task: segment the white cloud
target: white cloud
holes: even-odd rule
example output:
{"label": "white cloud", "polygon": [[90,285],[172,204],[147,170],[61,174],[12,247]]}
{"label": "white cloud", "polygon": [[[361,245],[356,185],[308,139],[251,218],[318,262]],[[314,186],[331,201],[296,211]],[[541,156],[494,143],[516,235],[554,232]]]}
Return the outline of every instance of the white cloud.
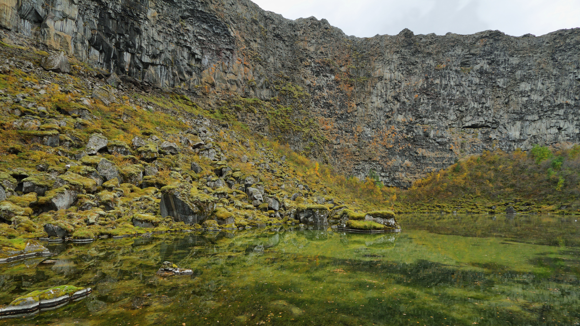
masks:
{"label": "white cloud", "polygon": [[541,35],[563,28],[580,27],[580,1],[576,0],[404,0],[292,0],[253,0],[264,9],[273,11],[291,19],[314,16],[320,19],[325,18],[333,25],[342,29],[346,34],[366,37],[378,34],[396,34],[407,27],[417,34],[435,33],[440,35],[450,32],[461,34],[469,34],[489,29],[502,31],[508,34],[517,36],[529,33]]}

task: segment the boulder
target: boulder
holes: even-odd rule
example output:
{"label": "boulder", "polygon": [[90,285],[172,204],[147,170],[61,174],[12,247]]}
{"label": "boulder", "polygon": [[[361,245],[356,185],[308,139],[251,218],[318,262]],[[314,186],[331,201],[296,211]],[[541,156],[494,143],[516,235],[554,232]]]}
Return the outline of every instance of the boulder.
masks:
{"label": "boulder", "polygon": [[254,206],[258,206],[263,203],[263,197],[260,191],[256,188],[253,188],[251,187],[246,189],[246,193],[252,202],[252,203]]}
{"label": "boulder", "polygon": [[146,144],[146,142],[141,138],[137,136],[135,136],[132,140],[132,145],[135,149],[141,147],[145,146]]}
{"label": "boulder", "polygon": [[123,183],[129,183],[138,186],[140,186],[143,180],[143,175],[144,167],[139,164],[131,164],[133,165],[128,165],[120,167],[120,173],[122,177]]}
{"label": "boulder", "polygon": [[121,141],[117,141],[115,140],[113,141],[109,141],[107,145],[107,149],[110,154],[118,154],[126,156],[127,155],[131,155],[131,152],[129,146],[125,143]]}
{"label": "boulder", "polygon": [[328,225],[328,218],[330,211],[327,206],[319,205],[299,205],[296,211],[296,217],[300,222],[305,224],[322,225]]}
{"label": "boulder", "polygon": [[19,206],[11,202],[7,201],[2,201],[4,202],[0,202],[0,222],[10,223],[15,216],[30,216],[32,213],[32,209]]}
{"label": "boulder", "polygon": [[0,185],[0,202],[6,200],[7,196],[7,195],[3,187],[3,186]]}
{"label": "boulder", "polygon": [[206,220],[213,213],[217,199],[202,192],[199,192],[196,188],[189,184],[181,184],[174,186],[166,186],[161,189],[162,194],[160,208],[162,217],[171,216],[177,222],[183,222],[190,225],[198,224]]}
{"label": "boulder", "polygon": [[199,164],[195,162],[192,162],[191,165],[191,170],[198,174],[203,171],[203,170]]}
{"label": "boulder", "polygon": [[175,155],[179,153],[179,147],[174,143],[166,141],[164,141],[160,146],[159,148],[161,153],[168,155]]}
{"label": "boulder", "polygon": [[90,137],[86,147],[86,151],[88,155],[95,155],[102,149],[106,147],[108,143],[108,139],[103,135],[98,133],[93,133]]}
{"label": "boulder", "polygon": [[399,224],[397,223],[395,213],[386,209],[385,211],[378,211],[368,212],[363,220],[374,222],[383,225],[385,228],[399,230],[400,228]]}
{"label": "boulder", "polygon": [[517,214],[516,213],[516,211],[513,206],[508,206],[506,209],[506,214],[511,215]]}
{"label": "boulder", "polygon": [[235,222],[234,217],[234,215],[230,212],[223,208],[219,208],[215,211],[214,215],[219,226],[220,225],[225,225],[232,224]]}
{"label": "boulder", "polygon": [[132,219],[133,225],[136,227],[148,228],[152,228],[158,225],[162,220],[150,214],[135,214]]}
{"label": "boulder", "polygon": [[268,203],[268,208],[272,210],[277,211],[280,209],[280,203],[276,198],[272,197],[266,197],[265,200],[266,203]]}
{"label": "boulder", "polygon": [[71,67],[68,59],[64,52],[54,53],[42,59],[41,64],[44,69],[60,73],[70,73]]}
{"label": "boulder", "polygon": [[39,174],[36,174],[28,177],[22,180],[22,193],[29,193],[33,192],[38,194],[40,196],[44,196],[45,192],[53,187],[56,180],[53,176],[47,173],[43,173]]}
{"label": "boulder", "polygon": [[100,160],[97,166],[97,171],[99,175],[103,177],[108,181],[114,178],[121,180],[120,178],[119,171],[114,163],[111,162],[105,159],[101,159],[103,160]]}
{"label": "boulder", "polygon": [[67,209],[73,205],[77,198],[77,192],[73,190],[69,189],[69,186],[64,186],[59,188],[51,190],[46,193],[44,197],[39,197],[38,203],[44,211],[58,210]]}
{"label": "boulder", "polygon": [[93,89],[92,96],[93,98],[101,101],[104,105],[108,106],[112,103],[116,102],[116,99],[112,92],[109,89],[101,87],[96,87]]}
{"label": "boulder", "polygon": [[59,238],[70,237],[74,231],[74,227],[66,223],[60,222],[58,222],[53,224],[49,223],[44,225],[44,229],[46,233],[47,233],[49,237],[55,237]]}
{"label": "boulder", "polygon": [[145,161],[150,162],[156,159],[159,155],[158,149],[156,144],[153,142],[149,142],[145,145],[138,148],[137,149],[137,150],[139,157]]}
{"label": "boulder", "polygon": [[97,181],[91,178],[84,177],[80,175],[69,171],[69,172],[65,173],[57,178],[63,181],[58,181],[69,185],[71,189],[78,191],[76,192],[81,192],[85,191],[90,193],[96,191],[97,187]]}
{"label": "boulder", "polygon": [[116,73],[112,73],[106,80],[107,84],[108,84],[113,87],[117,88],[122,82],[120,78],[118,77]]}

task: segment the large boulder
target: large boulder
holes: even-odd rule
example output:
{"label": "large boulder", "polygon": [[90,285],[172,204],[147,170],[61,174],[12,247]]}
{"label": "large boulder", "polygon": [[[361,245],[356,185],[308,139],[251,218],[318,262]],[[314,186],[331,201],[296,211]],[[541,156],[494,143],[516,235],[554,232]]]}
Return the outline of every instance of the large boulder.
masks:
{"label": "large boulder", "polygon": [[162,217],[171,216],[176,222],[180,221],[190,225],[201,223],[211,216],[215,208],[215,203],[217,199],[202,192],[199,192],[196,187],[188,184],[180,184],[178,185],[166,186],[161,189],[162,195],[160,207]]}
{"label": "large boulder", "polygon": [[153,228],[158,225],[162,222],[162,219],[156,217],[150,214],[135,214],[132,219],[133,225],[136,227],[149,228]]}
{"label": "large boulder", "polygon": [[41,64],[44,69],[60,73],[70,73],[71,68],[67,57],[63,52],[59,52],[61,53],[56,53],[52,54],[47,57],[43,58]]}
{"label": "large boulder", "polygon": [[106,147],[108,143],[108,139],[103,135],[98,133],[93,133],[90,137],[86,147],[86,151],[88,155],[95,155],[102,149]]}
{"label": "large boulder", "polygon": [[7,196],[7,195],[3,187],[0,184],[0,202],[6,200]]}
{"label": "large boulder", "polygon": [[300,222],[305,224],[320,225],[328,225],[328,218],[330,211],[328,207],[323,205],[299,205],[296,211],[296,217]]}

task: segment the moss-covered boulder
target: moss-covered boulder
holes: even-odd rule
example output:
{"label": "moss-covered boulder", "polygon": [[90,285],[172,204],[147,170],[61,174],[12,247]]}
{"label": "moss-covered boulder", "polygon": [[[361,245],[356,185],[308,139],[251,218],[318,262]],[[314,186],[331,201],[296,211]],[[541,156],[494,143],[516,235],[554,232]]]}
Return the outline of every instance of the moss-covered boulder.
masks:
{"label": "moss-covered boulder", "polygon": [[152,228],[157,226],[164,220],[162,219],[150,214],[135,214],[134,216],[133,214],[132,222],[135,227],[150,228]]}
{"label": "moss-covered boulder", "polygon": [[216,220],[219,225],[225,225],[235,223],[234,214],[225,209],[220,207],[214,212],[214,216]]}
{"label": "moss-covered boulder", "polygon": [[67,186],[60,187],[49,191],[42,197],[38,198],[38,204],[43,211],[60,210],[67,209],[73,205],[77,198],[78,193],[67,185]]}
{"label": "moss-covered boulder", "polygon": [[299,205],[296,210],[296,217],[300,222],[305,224],[322,225],[328,225],[328,218],[330,211],[328,207],[323,205]]}
{"label": "moss-covered boulder", "polygon": [[0,202],[0,222],[11,223],[13,218],[16,216],[30,216],[33,212],[31,208],[24,208],[17,205],[11,202],[7,201],[2,201],[4,202]]}
{"label": "moss-covered boulder", "polygon": [[100,151],[106,148],[108,143],[108,140],[104,135],[97,133],[91,135],[87,144],[86,149],[86,153],[89,155],[94,155],[98,153]]}
{"label": "moss-covered boulder", "polygon": [[117,197],[116,193],[108,191],[101,191],[96,195],[98,200],[99,200],[99,203],[105,207],[105,210],[112,210],[119,204],[119,200]]}
{"label": "moss-covered boulder", "polygon": [[79,192],[85,191],[91,193],[97,190],[97,183],[94,179],[81,176],[81,175],[72,172],[68,172],[58,177],[69,185],[70,185],[70,189]]}
{"label": "moss-covered boulder", "polygon": [[21,238],[7,239],[9,238],[0,237],[0,263],[10,262],[12,261],[38,256],[46,256],[50,255],[50,251],[45,247],[35,240],[25,240]]}
{"label": "moss-covered boulder", "polygon": [[161,188],[162,194],[160,208],[162,217],[171,216],[176,222],[183,222],[190,225],[201,223],[211,216],[215,208],[215,203],[218,199],[199,191],[196,187],[185,183],[168,186]]}
{"label": "moss-covered boulder", "polygon": [[45,224],[44,227],[45,232],[47,233],[49,237],[55,237],[60,238],[69,237],[74,233],[75,229],[72,225],[66,222],[60,221],[58,222],[54,222]]}
{"label": "moss-covered boulder", "polygon": [[381,211],[376,211],[368,212],[365,217],[365,221],[372,221],[383,225],[387,228],[396,230],[400,229],[400,225],[397,222],[395,213],[389,210],[385,210]]}
{"label": "moss-covered boulder", "polygon": [[159,154],[157,145],[153,142],[147,142],[145,145],[138,148],[137,149],[138,156],[143,160],[149,162],[153,161],[159,157]]}
{"label": "moss-covered boulder", "polygon": [[105,159],[102,159],[98,164],[96,169],[100,176],[101,176],[107,181],[112,180],[110,179],[116,178],[120,180],[120,176],[119,171],[116,165],[112,162]]}
{"label": "moss-covered boulder", "polygon": [[350,220],[346,222],[346,227],[353,229],[370,231],[371,230],[384,230],[385,226],[381,224],[372,221],[356,220]]}
{"label": "moss-covered boulder", "polygon": [[20,196],[12,196],[7,199],[7,201],[12,202],[12,203],[24,208],[30,207],[38,202],[38,198],[36,193],[30,193]]}
{"label": "moss-covered boulder", "polygon": [[7,197],[10,196],[17,186],[18,183],[16,179],[6,172],[0,172],[0,184],[3,188],[5,191],[7,195]]}
{"label": "moss-covered boulder", "polygon": [[143,165],[139,164],[132,164],[130,165],[123,166],[119,169],[121,177],[124,183],[130,183],[135,185],[140,186],[143,180],[143,173],[144,169]]}
{"label": "moss-covered boulder", "polygon": [[65,301],[69,301],[71,296],[76,293],[84,290],[84,288],[68,285],[62,285],[45,290],[41,290],[35,291],[19,297],[10,303],[10,307],[24,306],[28,306],[45,301],[53,300],[59,298],[63,297],[67,297]]}
{"label": "moss-covered boulder", "polygon": [[117,140],[113,140],[108,142],[107,147],[108,152],[111,154],[127,155],[131,155],[131,153],[129,145],[124,142]]}
{"label": "moss-covered boulder", "polygon": [[28,177],[22,180],[22,193],[29,193],[33,192],[38,194],[40,196],[44,196],[45,192],[53,187],[56,180],[53,176],[47,173],[39,173],[41,174],[36,174]]}

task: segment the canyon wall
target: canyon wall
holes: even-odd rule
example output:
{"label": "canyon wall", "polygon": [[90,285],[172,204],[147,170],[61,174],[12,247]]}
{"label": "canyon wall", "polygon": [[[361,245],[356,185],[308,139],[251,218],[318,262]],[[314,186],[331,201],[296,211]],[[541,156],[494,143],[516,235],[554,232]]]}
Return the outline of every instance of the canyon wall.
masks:
{"label": "canyon wall", "polygon": [[[535,144],[570,144],[579,142],[580,102],[580,29],[563,30],[538,37],[531,35],[512,37],[497,31],[487,31],[471,35],[415,35],[407,29],[396,35],[358,38],[346,35],[323,19],[308,18],[293,21],[263,10],[248,0],[100,1],[95,0],[0,0],[0,26],[9,32],[27,36],[48,49],[64,51],[70,56],[121,76],[123,81],[185,94],[209,110],[230,109],[257,132],[288,142],[293,148],[335,166],[344,174],[362,177],[372,173],[387,185],[405,187],[428,173],[448,166],[463,156],[497,148],[505,150],[529,149]],[[272,111],[268,118],[255,111],[244,109],[238,103],[265,103]],[[291,117],[292,127],[283,128],[271,120],[281,114]]]}

